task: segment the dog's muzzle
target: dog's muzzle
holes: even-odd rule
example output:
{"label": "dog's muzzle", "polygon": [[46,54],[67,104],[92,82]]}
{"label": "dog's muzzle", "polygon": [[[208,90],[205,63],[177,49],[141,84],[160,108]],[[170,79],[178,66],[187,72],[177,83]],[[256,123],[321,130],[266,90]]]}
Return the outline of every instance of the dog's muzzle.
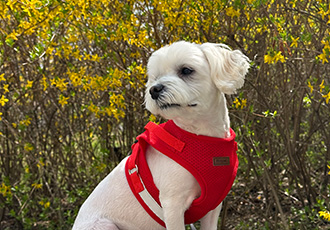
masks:
{"label": "dog's muzzle", "polygon": [[[165,103],[160,101],[162,100],[158,100],[162,97],[161,96],[165,91],[165,86],[161,84],[157,84],[153,86],[149,89],[149,92],[153,100],[157,101],[158,106],[162,109],[162,110],[171,108],[176,107],[181,107],[182,105],[178,103]],[[194,103],[193,103],[191,104],[185,104],[189,107],[194,107],[198,105]]]}

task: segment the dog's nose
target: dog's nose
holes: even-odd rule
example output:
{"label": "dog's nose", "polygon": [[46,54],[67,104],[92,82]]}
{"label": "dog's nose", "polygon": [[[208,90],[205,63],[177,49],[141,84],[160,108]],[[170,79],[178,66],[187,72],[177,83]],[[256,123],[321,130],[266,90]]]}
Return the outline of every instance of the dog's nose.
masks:
{"label": "dog's nose", "polygon": [[156,85],[151,87],[149,91],[153,100],[157,100],[159,97],[161,93],[164,89],[164,85],[160,84],[158,84]]}

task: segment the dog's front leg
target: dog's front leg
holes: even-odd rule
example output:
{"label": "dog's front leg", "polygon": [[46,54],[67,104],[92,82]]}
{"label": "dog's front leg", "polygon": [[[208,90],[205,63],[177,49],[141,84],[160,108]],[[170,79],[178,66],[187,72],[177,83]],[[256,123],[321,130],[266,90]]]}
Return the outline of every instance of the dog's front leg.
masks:
{"label": "dog's front leg", "polygon": [[220,203],[220,205],[216,208],[207,213],[201,220],[201,230],[216,230],[217,228],[218,220],[220,212],[222,207],[222,203]]}
{"label": "dog's front leg", "polygon": [[147,160],[156,185],[160,192],[159,197],[160,202],[163,209],[164,220],[167,230],[185,230],[184,221],[184,213],[190,206],[194,199],[199,196],[200,192],[199,185],[191,173],[163,154],[158,152],[155,148],[148,148]]}
{"label": "dog's front leg", "polygon": [[185,211],[183,206],[182,203],[173,203],[177,201],[170,198],[169,199],[165,198],[166,199],[161,199],[161,203],[163,208],[164,218],[165,225],[167,230],[185,230],[184,221],[184,211]]}

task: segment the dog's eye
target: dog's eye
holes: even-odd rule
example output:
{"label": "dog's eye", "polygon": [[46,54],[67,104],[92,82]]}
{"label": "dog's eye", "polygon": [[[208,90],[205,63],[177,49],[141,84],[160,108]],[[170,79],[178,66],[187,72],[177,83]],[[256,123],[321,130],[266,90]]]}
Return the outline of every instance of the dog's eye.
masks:
{"label": "dog's eye", "polygon": [[180,72],[182,75],[186,76],[191,74],[195,71],[194,70],[186,67],[183,67]]}

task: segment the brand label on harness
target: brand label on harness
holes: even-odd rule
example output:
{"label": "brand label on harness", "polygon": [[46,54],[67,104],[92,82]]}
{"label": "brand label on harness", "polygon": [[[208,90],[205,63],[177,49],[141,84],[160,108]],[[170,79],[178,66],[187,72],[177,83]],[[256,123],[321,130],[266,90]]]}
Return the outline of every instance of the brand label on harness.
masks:
{"label": "brand label on harness", "polygon": [[213,157],[213,166],[223,166],[230,165],[230,158],[228,157]]}

